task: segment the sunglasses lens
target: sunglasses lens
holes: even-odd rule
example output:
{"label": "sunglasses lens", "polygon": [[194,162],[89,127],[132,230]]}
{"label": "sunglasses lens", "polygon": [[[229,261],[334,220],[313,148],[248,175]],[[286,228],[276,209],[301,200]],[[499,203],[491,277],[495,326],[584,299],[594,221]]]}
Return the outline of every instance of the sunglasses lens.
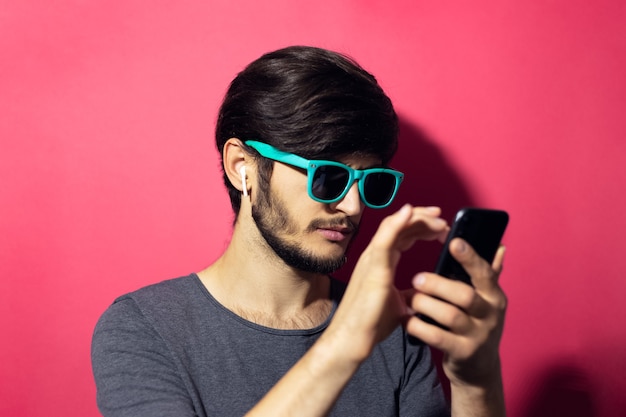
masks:
{"label": "sunglasses lens", "polygon": [[332,200],[338,197],[345,189],[350,176],[349,172],[345,169],[341,167],[330,165],[322,165],[315,170],[312,183],[312,191],[313,195],[321,200]]}
{"label": "sunglasses lens", "polygon": [[368,203],[374,206],[383,206],[389,203],[393,196],[396,188],[397,181],[395,176],[389,173],[383,172],[377,173],[370,173],[363,179],[364,198]]}

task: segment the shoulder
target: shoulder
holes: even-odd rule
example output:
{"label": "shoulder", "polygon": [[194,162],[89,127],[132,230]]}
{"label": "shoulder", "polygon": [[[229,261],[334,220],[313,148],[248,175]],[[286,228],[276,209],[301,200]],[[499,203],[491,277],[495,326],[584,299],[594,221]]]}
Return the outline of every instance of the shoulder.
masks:
{"label": "shoulder", "polygon": [[180,349],[186,338],[198,328],[199,316],[203,317],[208,315],[201,307],[207,304],[202,285],[195,274],[188,276],[165,281],[145,287],[119,297],[106,309],[97,322],[92,338],[92,358],[95,363],[110,363],[110,355],[119,355],[121,351],[128,355],[143,352],[174,352]]}
{"label": "shoulder", "polygon": [[114,302],[114,304],[122,300],[131,299],[139,301],[148,300],[156,304],[169,301],[173,298],[177,300],[182,298],[186,298],[192,292],[197,291],[199,281],[195,274],[190,275],[167,280],[146,286],[134,291],[118,297]]}
{"label": "shoulder", "polygon": [[[171,313],[176,310],[186,309],[188,304],[193,303],[195,299],[202,298],[203,288],[195,273],[187,276],[166,280],[161,282],[149,285],[119,297],[113,302],[112,309],[116,308],[118,304],[123,305],[133,304],[144,313],[162,311]],[[122,310],[125,307],[120,306]]]}
{"label": "shoulder", "polygon": [[177,321],[182,312],[192,310],[191,306],[196,298],[202,298],[200,284],[196,276],[193,274],[188,276],[172,279],[153,284],[123,295],[114,300],[112,304],[106,309],[99,319],[95,329],[96,334],[114,329],[124,332],[134,332],[139,330],[148,331],[163,317],[167,317],[172,321]]}
{"label": "shoulder", "polygon": [[[92,338],[91,351],[92,368],[97,388],[98,405],[103,414],[118,412],[123,408],[126,415],[154,415],[167,412],[163,410],[177,409],[176,415],[194,415],[189,394],[186,388],[187,376],[181,363],[178,343],[183,343],[183,339],[175,336],[179,321],[163,319],[168,309],[172,310],[189,293],[193,293],[193,276],[158,283],[119,297],[107,308],[98,321]],[[173,318],[180,315],[172,311]],[[186,309],[184,302],[179,308]]]}

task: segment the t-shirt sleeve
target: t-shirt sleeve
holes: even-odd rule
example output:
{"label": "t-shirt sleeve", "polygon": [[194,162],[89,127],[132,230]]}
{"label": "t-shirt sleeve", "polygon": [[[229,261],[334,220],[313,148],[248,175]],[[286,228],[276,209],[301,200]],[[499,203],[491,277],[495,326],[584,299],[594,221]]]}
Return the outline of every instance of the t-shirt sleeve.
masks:
{"label": "t-shirt sleeve", "polygon": [[[450,409],[445,396],[429,347],[421,342],[405,334],[406,347],[405,360],[405,373],[404,382],[400,395],[400,417],[450,417]],[[415,410],[420,410],[419,414]]]}
{"label": "t-shirt sleeve", "polygon": [[92,364],[97,390],[97,404],[104,417],[145,417],[172,416],[183,417],[196,415],[192,401],[172,357],[171,351],[164,340],[144,316],[132,298],[122,298],[109,307],[101,317],[96,326],[92,341]]}

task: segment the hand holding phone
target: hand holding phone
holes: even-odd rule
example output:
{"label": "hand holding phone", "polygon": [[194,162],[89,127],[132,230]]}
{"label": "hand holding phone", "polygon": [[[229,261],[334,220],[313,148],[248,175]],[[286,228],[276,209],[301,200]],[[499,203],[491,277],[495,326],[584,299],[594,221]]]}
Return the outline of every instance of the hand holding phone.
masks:
{"label": "hand holding phone", "polygon": [[[434,272],[439,275],[452,279],[461,281],[472,286],[471,278],[462,266],[452,255],[449,250],[449,244],[453,239],[458,237],[463,239],[484,259],[491,264],[493,261],[510,218],[505,211],[480,208],[463,208],[457,214],[454,222],[445,242]],[[427,316],[419,315],[422,319],[429,323],[444,327]]]}

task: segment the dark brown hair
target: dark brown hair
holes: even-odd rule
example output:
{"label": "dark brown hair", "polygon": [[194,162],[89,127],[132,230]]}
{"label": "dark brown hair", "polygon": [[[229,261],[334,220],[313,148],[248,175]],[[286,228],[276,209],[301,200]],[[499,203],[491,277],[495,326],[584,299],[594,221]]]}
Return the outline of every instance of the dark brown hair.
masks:
{"label": "dark brown hair", "polygon": [[[250,64],[232,81],[221,106],[216,127],[216,144],[221,156],[226,141],[231,138],[262,141],[284,151],[297,154],[308,159],[328,159],[335,160],[343,156],[356,154],[377,156],[386,165],[397,149],[398,120],[392,104],[373,76],[363,69],[353,60],[341,54],[315,47],[293,46],[266,54]],[[234,212],[238,213],[241,201],[240,193],[224,174],[224,180],[228,190]],[[259,163],[260,180],[268,181],[271,174],[272,162],[266,160]],[[255,154],[254,149],[248,148],[249,153]]]}

